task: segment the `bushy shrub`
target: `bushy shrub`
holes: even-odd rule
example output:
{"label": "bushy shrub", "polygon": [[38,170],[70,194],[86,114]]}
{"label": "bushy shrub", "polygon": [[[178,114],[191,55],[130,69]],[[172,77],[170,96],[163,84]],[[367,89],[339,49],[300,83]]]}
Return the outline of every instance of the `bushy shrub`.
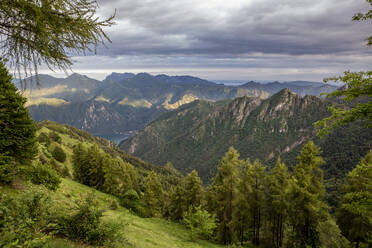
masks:
{"label": "bushy shrub", "polygon": [[39,144],[40,143],[44,143],[48,145],[51,143],[51,139],[49,138],[48,134],[44,133],[46,132],[41,132],[38,137]]}
{"label": "bushy shrub", "polygon": [[14,179],[16,174],[15,163],[10,157],[0,154],[0,184],[7,185],[5,184],[10,184]]}
{"label": "bushy shrub", "polygon": [[111,203],[110,205],[110,209],[113,210],[117,210],[119,206],[118,202],[115,198]]}
{"label": "bushy shrub", "polygon": [[55,132],[50,132],[49,134],[49,138],[53,141],[58,143],[61,144],[62,140],[60,136]]}
{"label": "bushy shrub", "polygon": [[191,209],[185,213],[183,219],[188,228],[190,228],[191,232],[191,239],[194,240],[198,238],[202,238],[209,239],[213,233],[213,232],[216,227],[216,220],[215,216],[212,216],[208,211],[200,209],[202,207],[198,207],[194,210]]}
{"label": "bushy shrub", "polygon": [[125,198],[132,201],[138,201],[139,199],[138,193],[135,190],[131,189],[129,190],[124,194],[124,198]]}
{"label": "bushy shrub", "polygon": [[36,248],[45,246],[47,242],[48,236],[40,232],[45,229],[48,225],[50,213],[48,206],[50,201],[47,191],[40,187],[36,187],[17,196],[12,195],[0,194],[0,247],[31,247]]}
{"label": "bushy shrub", "polygon": [[120,205],[126,208],[131,211],[135,214],[141,217],[150,217],[146,208],[143,202],[139,201],[139,197],[136,191],[132,189],[130,190],[128,190],[124,195],[124,196],[120,201]]}
{"label": "bushy shrub", "polygon": [[60,177],[58,175],[55,170],[48,166],[50,165],[34,164],[29,170],[28,176],[32,183],[40,185],[40,184],[45,186],[47,188],[54,191],[58,188],[61,181]]}
{"label": "bushy shrub", "polygon": [[61,216],[57,221],[57,230],[58,234],[66,237],[72,239],[78,240],[94,245],[109,247],[114,243],[120,238],[119,231],[123,229],[123,226],[120,224],[110,223],[103,223],[101,219],[104,211],[97,207],[98,204],[94,194],[90,193],[85,199],[76,202],[76,211],[74,214]]}
{"label": "bushy shrub", "polygon": [[55,147],[52,152],[52,156],[58,161],[62,163],[66,161],[66,154],[63,149],[59,146],[55,146]]}
{"label": "bushy shrub", "polygon": [[39,155],[39,160],[41,164],[46,164],[48,161],[48,159],[42,154]]}

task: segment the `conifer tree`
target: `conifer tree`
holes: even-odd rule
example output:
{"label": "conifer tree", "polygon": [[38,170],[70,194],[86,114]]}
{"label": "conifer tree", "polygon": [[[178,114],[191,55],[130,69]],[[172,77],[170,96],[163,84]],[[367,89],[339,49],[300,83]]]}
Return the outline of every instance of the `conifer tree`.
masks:
{"label": "conifer tree", "polygon": [[151,217],[160,215],[162,212],[164,194],[160,180],[158,175],[153,171],[146,177],[145,182],[145,184],[144,201],[146,205],[148,211],[148,215]]}
{"label": "conifer tree", "polygon": [[28,163],[35,157],[37,153],[36,138],[35,134],[36,130],[35,126],[29,114],[28,110],[25,106],[26,100],[17,90],[17,89],[12,82],[12,78],[5,67],[2,61],[0,59],[0,151],[1,181],[5,182],[11,180],[8,176],[13,173],[16,169],[14,166],[13,162],[19,163],[21,164]]}
{"label": "conifer tree", "polygon": [[268,177],[267,183],[266,198],[266,208],[267,214],[269,221],[271,234],[270,243],[271,247],[282,247],[283,243],[284,236],[285,222],[287,216],[289,205],[290,203],[287,202],[287,198],[289,179],[289,175],[287,166],[281,162],[280,157],[279,157],[275,166]]}
{"label": "conifer tree", "polygon": [[74,147],[73,152],[72,158],[73,172],[74,179],[79,182],[85,184],[84,181],[88,169],[85,163],[86,149],[81,142]]}
{"label": "conifer tree", "polygon": [[0,61],[0,154],[13,158],[16,162],[23,163],[32,160],[37,152],[36,143],[36,138],[35,134],[36,130],[35,126],[29,114],[28,110],[25,106],[26,100],[18,91],[14,84],[12,82],[12,77],[8,72],[1,60]]}
{"label": "conifer tree", "polygon": [[194,170],[188,174],[185,179],[183,179],[181,183],[174,188],[170,195],[170,215],[173,220],[178,220],[182,219],[185,212],[190,210],[192,213],[196,207],[200,206],[203,196],[203,189],[201,180],[195,170]]}
{"label": "conifer tree", "polygon": [[193,209],[199,206],[200,206],[202,200],[203,194],[203,189],[201,180],[198,175],[198,173],[194,170],[188,174],[185,179],[184,187],[185,191],[185,203],[184,201],[185,206],[189,209]]}
{"label": "conifer tree", "polygon": [[239,153],[231,146],[229,150],[225,155],[220,161],[219,164],[218,171],[210,191],[211,195],[212,204],[211,205],[218,220],[217,235],[217,239],[225,244],[233,243],[232,242],[234,238],[233,221],[233,215],[235,199],[236,199],[238,195],[239,175],[239,170],[243,162],[243,161],[239,159]]}
{"label": "conifer tree", "polygon": [[233,221],[234,233],[236,234],[238,241],[240,241],[242,245],[248,238],[249,233],[250,235],[249,228],[249,224],[251,217],[251,208],[249,200],[248,201],[249,197],[252,192],[252,188],[249,179],[252,166],[249,159],[247,159],[242,168],[238,188],[238,193],[234,203],[235,207],[233,213]]}
{"label": "conifer tree", "polygon": [[259,160],[255,160],[254,164],[246,167],[244,178],[250,187],[252,191],[248,195],[247,199],[250,205],[251,219],[250,217],[251,223],[251,227],[253,232],[252,239],[252,244],[259,246],[260,242],[261,229],[263,222],[265,194],[265,182],[266,178],[265,171],[265,167]]}
{"label": "conifer tree", "polygon": [[303,148],[300,155],[297,157],[299,162],[294,169],[294,174],[289,184],[289,193],[288,195],[290,204],[289,213],[289,221],[292,228],[292,231],[288,247],[305,247],[309,246],[314,248],[319,246],[319,233],[317,232],[317,228],[320,222],[325,221],[327,216],[327,206],[323,200],[325,192],[325,188],[323,182],[323,174],[320,167],[323,162],[320,149],[311,140]]}
{"label": "conifer tree", "polygon": [[114,195],[118,197],[122,198],[128,190],[133,189],[139,192],[138,179],[136,171],[132,165],[126,162],[116,160],[108,157],[105,166],[103,169],[104,175],[104,183],[102,189],[106,192]]}
{"label": "conifer tree", "polygon": [[337,212],[337,222],[339,225],[342,232],[350,242],[354,243],[356,248],[358,248],[364,243],[372,244],[372,170],[372,149],[360,162],[355,169],[354,169],[347,175],[346,184],[344,188],[345,194],[342,199],[340,207]]}

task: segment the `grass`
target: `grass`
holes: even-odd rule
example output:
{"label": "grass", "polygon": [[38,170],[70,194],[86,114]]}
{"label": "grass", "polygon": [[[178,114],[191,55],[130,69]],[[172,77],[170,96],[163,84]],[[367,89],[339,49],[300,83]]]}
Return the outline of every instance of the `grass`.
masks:
{"label": "grass", "polygon": [[[145,248],[197,248],[201,247],[212,248],[223,247],[208,241],[201,240],[194,242],[190,240],[190,231],[183,225],[160,218],[141,218],[133,214],[127,209],[120,207],[116,210],[109,210],[110,203],[117,198],[114,197],[68,179],[63,179],[60,188],[54,193],[52,193],[52,199],[61,209],[61,211],[66,211],[74,205],[74,201],[80,199],[91,192],[94,191],[98,201],[99,207],[105,209],[103,220],[107,222],[123,223],[124,229],[122,233],[128,242],[122,247]],[[75,248],[92,247],[80,243],[76,243],[71,241],[58,238],[52,238],[49,243],[50,247],[57,247]],[[9,192],[9,188],[2,190]]]}

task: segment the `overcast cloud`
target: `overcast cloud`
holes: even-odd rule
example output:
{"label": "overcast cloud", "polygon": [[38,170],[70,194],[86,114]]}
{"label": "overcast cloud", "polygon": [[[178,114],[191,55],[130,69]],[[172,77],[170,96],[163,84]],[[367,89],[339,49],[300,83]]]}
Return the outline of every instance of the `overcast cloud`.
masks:
{"label": "overcast cloud", "polygon": [[366,11],[369,7],[365,0],[216,0],[100,0],[100,15],[108,17],[116,9],[116,25],[106,30],[113,43],[107,43],[108,49],[101,47],[93,60],[91,56],[85,57],[76,57],[74,71],[101,78],[112,71],[122,72],[127,71],[137,72],[144,71],[155,73],[182,74],[189,74],[210,79],[285,80],[320,80],[325,77],[338,74],[348,69],[357,70],[371,69],[372,61],[372,48],[365,47],[365,38],[372,33],[372,22],[360,23],[350,21],[354,13]]}

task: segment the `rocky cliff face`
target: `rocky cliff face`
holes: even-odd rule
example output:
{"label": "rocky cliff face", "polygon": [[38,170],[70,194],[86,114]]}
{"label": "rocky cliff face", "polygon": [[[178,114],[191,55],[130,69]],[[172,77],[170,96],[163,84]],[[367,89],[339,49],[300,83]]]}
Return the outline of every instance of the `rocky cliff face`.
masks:
{"label": "rocky cliff face", "polygon": [[[329,115],[328,106],[332,103],[314,96],[308,96],[302,97],[293,93],[289,89],[285,89],[267,99],[263,99],[252,97],[243,97],[232,100],[214,103],[198,101],[166,114],[148,125],[134,137],[122,143],[121,148],[147,161],[161,165],[169,161],[180,171],[185,172],[196,169],[205,181],[214,176],[218,162],[230,146],[234,146],[240,153],[242,158],[259,159],[268,164],[274,164],[278,156],[291,165],[296,164],[296,158],[302,146],[309,140],[313,140],[323,148],[326,162],[325,168],[338,167],[344,174],[351,165],[350,161],[342,160],[343,153],[353,154],[353,161],[357,161],[372,145],[372,130],[363,129],[363,125],[356,122],[353,126],[334,131],[344,133],[350,140],[335,137],[318,140],[313,123]],[[336,158],[329,151],[331,150],[338,150]],[[360,149],[355,147],[365,147]]]}

